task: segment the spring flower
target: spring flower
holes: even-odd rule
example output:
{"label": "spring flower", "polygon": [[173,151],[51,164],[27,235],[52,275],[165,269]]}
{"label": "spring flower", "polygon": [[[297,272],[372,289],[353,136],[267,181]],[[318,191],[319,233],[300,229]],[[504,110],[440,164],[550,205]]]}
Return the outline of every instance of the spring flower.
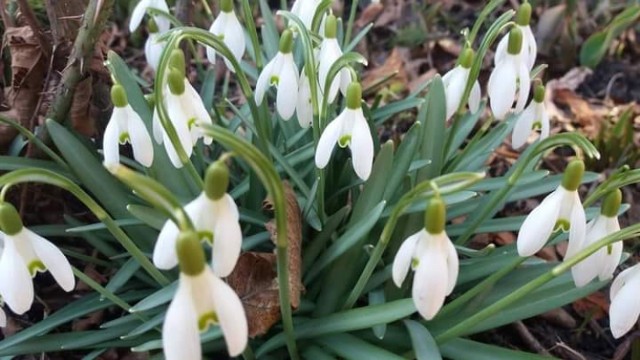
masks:
{"label": "spring flower", "polygon": [[316,167],[323,169],[328,163],[336,143],[343,148],[349,146],[352,156],[353,167],[359,178],[366,181],[369,177],[371,172],[374,154],[373,141],[367,121],[364,116],[361,106],[361,87],[359,83],[353,82],[348,86],[347,94],[346,107],[342,113],[330,123],[324,130],[320,138],[316,150],[315,159]]}
{"label": "spring flower", "polygon": [[[165,0],[141,0],[135,7],[132,12],[129,27],[130,32],[134,32],[139,26],[145,14],[149,8],[160,10],[166,13],[169,13],[169,9],[167,4]],[[153,18],[156,24],[159,32],[162,33],[166,32],[170,27],[170,22],[168,18],[164,16],[159,15],[155,15]]]}
{"label": "spring flower", "polygon": [[[184,209],[201,237],[209,241],[213,246],[212,261],[213,272],[219,277],[226,277],[231,273],[235,266],[240,254],[242,242],[242,235],[239,223],[239,215],[237,207],[232,197],[226,192],[229,179],[228,168],[220,160],[208,167],[205,177],[205,189],[198,197],[186,205]],[[171,220],[167,220],[160,232],[153,254],[153,262],[159,269],[170,269],[176,266],[178,262],[175,249],[175,244],[179,231],[176,225]]]}
{"label": "spring flower", "polygon": [[568,163],[561,185],[544,199],[525,219],[518,234],[517,247],[519,255],[524,257],[533,255],[543,248],[550,235],[557,229],[569,232],[569,246],[567,252],[567,257],[576,253],[575,249],[579,249],[584,240],[585,234],[585,213],[577,191],[584,172],[584,163],[578,159]]}
{"label": "spring flower", "polygon": [[131,143],[135,160],[146,167],[150,167],[153,161],[154,152],[150,136],[143,121],[128,103],[126,93],[123,87],[116,83],[111,90],[111,96],[114,107],[113,112],[105,131],[103,141],[104,165],[109,166],[119,164],[119,143],[123,144],[127,142]]}
{"label": "spring flower", "polygon": [[318,7],[322,1],[320,0],[296,0],[292,7],[291,12],[299,18],[307,29],[311,30],[313,19]]}
{"label": "spring flower", "polygon": [[[523,60],[529,71],[533,69],[537,55],[537,46],[536,41],[530,26],[530,21],[532,9],[531,5],[527,1],[518,8],[515,21],[517,26],[521,31],[523,35],[522,41],[523,55]],[[496,64],[502,61],[507,54],[508,42],[508,36],[504,36],[498,44],[495,55],[495,62]]]}
{"label": "spring flower", "polygon": [[535,87],[533,99],[527,107],[518,118],[513,130],[512,139],[512,147],[515,149],[522,147],[526,142],[532,129],[540,128],[541,130],[539,140],[542,140],[548,137],[550,129],[549,117],[546,111],[544,103],[545,89],[543,85],[539,85]]}
{"label": "spring flower", "polygon": [[529,71],[525,63],[522,48],[523,37],[522,32],[518,27],[514,27],[509,34],[509,40],[506,55],[495,63],[495,67],[490,76],[488,84],[488,92],[491,108],[496,119],[503,119],[511,109],[515,98],[516,102],[515,111],[519,113],[523,110],[529,95],[530,89],[530,78]]}
{"label": "spring flower", "polygon": [[[209,31],[214,35],[221,38],[239,63],[245,51],[245,40],[244,31],[234,11],[232,0],[222,0],[220,4],[221,11],[210,27]],[[216,53],[213,48],[207,47],[206,52],[208,60],[213,64],[215,61]],[[227,68],[233,72],[236,72],[229,60],[224,58]]]}
{"label": "spring flower", "polygon": [[327,17],[325,25],[325,36],[321,44],[318,59],[318,63],[319,85],[321,90],[327,98],[328,103],[333,103],[340,88],[344,96],[348,86],[352,81],[351,74],[347,68],[342,68],[332,81],[328,90],[324,89],[330,69],[334,64],[343,54],[336,37],[337,31],[336,17],[332,14]]}
{"label": "spring flower", "polygon": [[62,289],[68,292],[73,290],[75,286],[75,280],[70,263],[59,249],[52,243],[24,227],[17,211],[10,203],[0,203],[0,226],[5,234],[4,243],[4,248],[0,257],[0,272],[2,280],[0,284],[0,296],[13,312],[21,315],[30,309],[34,298],[34,289],[32,279],[37,273],[48,270]]}
{"label": "spring flower", "polygon": [[180,272],[178,289],[167,311],[163,327],[162,337],[165,359],[170,360],[198,360],[202,358],[199,333],[207,330],[210,325],[220,325],[226,343],[229,355],[233,357],[241,354],[246,346],[248,339],[248,326],[243,306],[239,298],[232,288],[223,281],[215,276],[210,267],[206,265],[203,251],[195,233],[186,232],[180,234],[176,244],[176,250],[180,263]]}
{"label": "spring flower", "polygon": [[410,268],[415,271],[412,289],[412,299],[421,316],[428,320],[432,319],[438,312],[444,303],[445,297],[452,292],[456,284],[459,268],[459,263],[457,253],[444,229],[446,219],[444,202],[438,197],[429,202],[426,213],[425,228],[407,238],[402,244],[397,253],[392,266],[392,277],[395,284],[400,287],[404,281]]}
{"label": "spring flower", "polygon": [[[469,76],[471,67],[473,63],[474,54],[472,49],[466,48],[460,56],[460,61],[458,65],[444,75],[442,79],[445,89],[445,93],[447,108],[446,118],[449,119],[453,116],[460,106]],[[469,108],[473,113],[478,110],[481,98],[481,91],[477,79],[473,84],[468,101]]]}
{"label": "spring flower", "polygon": [[145,54],[145,58],[150,67],[156,72],[159,65],[160,59],[166,43],[165,41],[158,41],[162,33],[160,33],[158,27],[152,17],[149,21],[148,24],[149,35],[146,41],[144,50]]}
{"label": "spring flower", "polygon": [[313,110],[311,88],[310,82],[305,72],[305,68],[303,68],[300,77],[299,88],[298,97],[297,95],[296,113],[299,123],[302,128],[308,128],[312,124],[313,120]]}
{"label": "spring flower", "polygon": [[[572,268],[572,276],[577,287],[581,287],[587,284],[592,280],[597,277],[602,281],[612,278],[615,270],[621,259],[623,248],[622,242],[617,242],[609,246],[602,248],[573,267]],[[565,259],[568,259],[577,252],[611,234],[620,230],[620,227],[617,216],[622,197],[620,189],[612,192],[605,197],[601,209],[601,213],[586,226],[586,235],[583,244],[573,247],[573,254],[566,253]]]}
{"label": "spring flower", "polygon": [[611,332],[615,338],[620,338],[632,329],[637,322],[640,315],[640,303],[637,297],[640,286],[640,263],[621,272],[612,283],[610,290],[611,305],[609,311]]}
{"label": "spring flower", "polygon": [[275,85],[277,89],[276,108],[279,114],[283,119],[288,120],[294,113],[296,109],[299,77],[298,69],[294,61],[292,53],[293,43],[293,34],[289,29],[283,31],[280,41],[279,50],[277,54],[264,68],[257,81],[255,95],[255,99],[258,106],[262,103],[264,97],[267,90],[270,85]]}

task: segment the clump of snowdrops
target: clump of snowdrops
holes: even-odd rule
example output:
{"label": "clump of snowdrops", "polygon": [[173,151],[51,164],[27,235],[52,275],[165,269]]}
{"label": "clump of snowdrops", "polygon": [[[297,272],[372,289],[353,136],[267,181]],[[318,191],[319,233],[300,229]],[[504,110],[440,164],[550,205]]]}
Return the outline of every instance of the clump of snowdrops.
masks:
{"label": "clump of snowdrops", "polygon": [[[616,217],[626,209],[619,188],[640,181],[640,172],[624,167],[605,178],[585,170],[583,160],[599,156],[593,145],[576,132],[550,135],[540,65],[536,67],[536,43],[530,28],[531,6],[526,2],[489,23],[485,20],[503,1],[489,1],[472,29],[464,29],[461,54],[453,70],[432,79],[399,102],[364,101],[360,75],[366,59],[352,51],[371,26],[352,36],[356,5],[346,20],[331,13],[331,0],[297,0],[291,9],[272,13],[264,0],[259,5],[265,23],[256,30],[249,1],[221,0],[210,30],[178,25],[164,0],[141,0],[131,14],[131,32],[146,21],[149,32],[144,54],[155,75],[154,89],[145,95],[131,69],[113,52],[106,62],[113,79],[111,97],[114,108],[99,151],[53,120],[45,124],[58,152],[37,141],[36,145],[51,157],[47,162],[16,162],[19,168],[0,177],[0,226],[4,235],[0,252],[0,291],[5,309],[19,315],[29,310],[37,293],[31,277],[47,270],[64,291],[73,291],[77,279],[94,290],[0,343],[0,356],[66,350],[85,351],[90,359],[115,346],[170,359],[198,359],[216,353],[253,358],[405,358],[405,354],[420,359],[514,358],[519,352],[469,340],[468,336],[557,308],[607,286],[624,257],[622,241],[639,235],[640,224],[621,230]],[[31,230],[24,227],[16,208],[4,199],[10,186],[26,182],[39,182],[59,186],[74,195],[94,214],[98,222],[85,225],[70,217],[68,224]],[[227,282],[245,252],[274,254],[275,277],[269,290],[277,294],[273,303],[254,303]],[[636,325],[640,307],[634,296],[640,286],[640,266],[623,270],[611,284],[610,331],[619,338]],[[397,114],[417,108],[416,121],[398,143],[380,143],[376,129]],[[485,169],[493,151],[509,137],[521,155],[504,175],[490,178]],[[97,330],[51,333],[52,329],[104,308],[116,308]],[[538,169],[542,157],[556,147],[572,147],[575,153],[561,175]],[[468,247],[474,235],[500,231],[518,231],[516,244],[475,249]],[[221,59],[244,97],[231,101],[212,79]],[[514,202],[548,194],[528,216],[497,217],[499,211]],[[183,43],[206,47],[206,59],[193,52],[201,75],[193,82],[188,79]],[[561,264],[534,257],[542,248],[569,239],[568,251]],[[495,49],[494,67],[486,87],[489,111],[477,78],[488,49]],[[59,237],[61,232],[84,240],[100,256],[92,257],[64,250],[70,243]],[[71,264],[92,263],[111,276],[103,286]],[[250,330],[262,321],[268,306],[276,307],[275,322],[257,331]],[[598,181],[591,194],[580,194],[581,185]],[[273,19],[282,16],[286,28],[279,34]],[[130,143],[133,159],[125,157],[124,143]],[[274,214],[262,210],[266,198]],[[5,312],[0,310],[0,325],[6,325]],[[488,29],[481,40],[477,35],[481,28]],[[264,229],[273,215],[272,231]],[[55,243],[41,236],[55,236]]]}

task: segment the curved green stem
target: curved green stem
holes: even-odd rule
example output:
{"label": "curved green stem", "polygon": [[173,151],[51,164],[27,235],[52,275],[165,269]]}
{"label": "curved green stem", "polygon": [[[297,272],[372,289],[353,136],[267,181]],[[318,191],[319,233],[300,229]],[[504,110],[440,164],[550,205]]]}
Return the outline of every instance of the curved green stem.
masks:
{"label": "curved green stem", "polygon": [[75,196],[79,200],[95,215],[97,219],[104,223],[107,228],[127,251],[136,259],[147,273],[162,286],[168,285],[169,281],[153,264],[109,215],[106,211],[75,183],[63,176],[49,170],[34,168],[26,168],[13,171],[0,177],[0,186],[4,186],[10,184],[14,185],[19,183],[30,182],[37,182],[44,183],[59,187],[66,190]]}
{"label": "curved green stem", "polygon": [[467,40],[472,45],[482,25],[486,19],[496,8],[502,4],[506,0],[493,0],[486,4],[476,20]]}
{"label": "curved green stem", "polygon": [[351,2],[351,6],[345,35],[344,39],[343,44],[348,44],[351,38],[353,32],[353,28],[355,21],[356,14],[359,3],[359,0],[355,0]]}

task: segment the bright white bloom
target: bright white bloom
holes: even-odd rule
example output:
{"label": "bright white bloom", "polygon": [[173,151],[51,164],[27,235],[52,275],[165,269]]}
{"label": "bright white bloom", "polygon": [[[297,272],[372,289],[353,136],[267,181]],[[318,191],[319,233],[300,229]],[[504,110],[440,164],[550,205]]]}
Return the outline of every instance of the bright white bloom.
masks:
{"label": "bright white bloom", "polygon": [[[465,88],[469,77],[470,71],[473,61],[473,50],[466,48],[461,56],[460,64],[455,67],[444,75],[442,79],[445,89],[446,104],[447,106],[446,119],[450,119],[455,113],[460,106]],[[469,109],[474,113],[478,110],[481,98],[481,91],[477,79],[473,85],[468,100]]]}
{"label": "bright white bloom", "polygon": [[532,256],[543,248],[553,231],[559,229],[565,231],[569,230],[569,244],[567,252],[567,258],[576,253],[576,249],[580,249],[584,240],[586,223],[585,213],[577,190],[584,171],[584,164],[578,160],[574,160],[568,165],[561,185],[544,199],[525,219],[519,231],[517,241],[517,248],[520,256]]}
{"label": "bright white bloom", "polygon": [[640,301],[638,301],[638,293],[640,290],[640,263],[621,272],[612,283],[610,290],[611,305],[609,311],[611,332],[615,338],[620,338],[632,329],[637,322],[640,315]]}
{"label": "bright white bloom", "polygon": [[534,98],[523,112],[519,116],[513,130],[512,139],[512,147],[515,149],[519,148],[526,143],[532,129],[539,128],[541,129],[539,140],[543,140],[549,136],[550,128],[549,117],[546,111],[544,103],[544,87],[540,85],[541,86],[536,87]]}
{"label": "bright white bloom", "polygon": [[273,85],[277,87],[276,109],[281,117],[285,120],[291,119],[296,109],[298,92],[299,74],[298,69],[294,61],[292,53],[293,40],[291,30],[285,30],[281,36],[280,45],[280,50],[276,55],[263,69],[257,81],[255,95],[255,99],[258,106],[262,103],[266,92],[269,86]]}
{"label": "bright white bloom", "polygon": [[336,19],[334,15],[328,15],[325,27],[325,36],[322,42],[318,56],[318,62],[319,86],[324,95],[327,96],[328,103],[332,103],[335,99],[339,88],[345,96],[348,85],[352,82],[351,74],[347,68],[342,68],[338,74],[334,77],[328,90],[324,88],[326,83],[329,71],[336,61],[341,57],[343,53],[337,40],[336,36],[337,28]]}
{"label": "bright white bloom", "polygon": [[[139,26],[148,8],[152,8],[160,10],[169,13],[169,9],[165,0],[141,0],[135,7],[132,12],[129,27],[130,32],[134,32]],[[170,28],[170,22],[168,18],[164,16],[158,15],[153,17],[156,24],[159,32],[162,33],[166,31]]]}
{"label": "bright white bloom", "polygon": [[157,33],[150,33],[145,43],[145,57],[147,62],[152,69],[156,72],[159,65],[160,59],[166,43],[165,41],[157,41],[161,34]]}
{"label": "bright white bloom", "polygon": [[[225,277],[229,275],[235,266],[241,252],[242,236],[239,220],[239,214],[238,209],[232,197],[226,193],[226,185],[220,186],[212,185],[218,188],[208,195],[206,189],[199,196],[183,208],[191,220],[196,231],[208,240],[213,242],[212,267],[216,276]],[[178,228],[171,220],[167,220],[160,233],[153,254],[153,262],[159,269],[170,269],[178,265],[178,258],[176,252],[176,242],[179,232]],[[215,183],[215,179],[211,180],[208,169],[204,184]],[[211,167],[218,165],[214,163]]]}
{"label": "bright white bloom", "polygon": [[307,29],[311,30],[313,19],[318,7],[322,1],[320,0],[296,0],[292,7],[291,12],[299,18]]}
{"label": "bright white bloom", "polygon": [[360,104],[361,98],[361,88],[359,84],[355,82],[349,85],[347,97],[347,106],[340,115],[331,122],[324,130],[320,138],[316,150],[315,159],[316,167],[323,169],[328,163],[336,143],[341,147],[349,147],[351,151],[353,167],[359,178],[363,180],[367,180],[371,172],[374,154],[373,141],[367,120],[365,118]]}
{"label": "bright white bloom", "polygon": [[121,85],[116,84],[112,88],[112,99],[114,106],[112,114],[104,133],[103,142],[104,164],[106,167],[119,164],[119,144],[130,142],[132,146],[135,160],[146,167],[150,167],[153,161],[154,154],[152,141],[144,123],[140,117],[128,103],[124,89]]}
{"label": "bright white bloom", "polygon": [[311,92],[311,88],[309,79],[306,75],[305,68],[303,68],[300,77],[299,88],[298,97],[297,95],[296,113],[299,123],[302,128],[308,128],[312,124],[313,120],[313,110]]}
{"label": "bright white bloom", "polygon": [[[210,27],[209,31],[214,35],[220,37],[239,63],[244,53],[246,45],[245,42],[244,30],[239,21],[233,9],[233,2],[230,0],[223,0],[221,3],[221,11]],[[216,53],[214,49],[210,47],[207,47],[206,52],[208,60],[213,64],[215,61]],[[228,59],[225,58],[225,63],[228,69],[235,73],[235,70]]]}
{"label": "bright white bloom", "polygon": [[[533,69],[537,55],[537,46],[536,41],[530,26],[530,21],[532,9],[530,3],[526,2],[519,7],[517,12],[515,21],[523,36],[522,38],[523,60],[529,71]],[[508,53],[508,36],[504,36],[498,44],[495,56],[495,64],[501,62]]]}
{"label": "bright white bloom", "polygon": [[37,273],[48,270],[62,289],[68,292],[73,290],[75,286],[75,280],[70,263],[60,250],[52,243],[23,226],[17,212],[14,207],[6,203],[1,205],[3,219],[0,219],[4,232],[4,248],[0,257],[0,296],[13,312],[21,315],[30,309],[34,298],[34,289],[32,279]]}
{"label": "bright white bloom", "polygon": [[490,76],[488,84],[488,93],[490,100],[491,109],[496,119],[503,119],[511,109],[515,99],[516,101],[515,112],[521,112],[524,108],[529,96],[530,88],[530,79],[529,70],[526,65],[525,60],[522,54],[522,32],[516,27],[511,30],[509,37],[509,42],[507,52],[495,65],[495,67]]}
{"label": "bright white bloom", "polygon": [[242,303],[231,287],[214,275],[207,265],[200,274],[194,275],[180,274],[179,283],[176,294],[167,311],[162,332],[164,353],[167,360],[200,360],[202,356],[199,334],[207,329],[212,323],[220,326],[226,342],[229,355],[233,357],[241,354],[247,345],[248,337],[248,327],[246,317]]}

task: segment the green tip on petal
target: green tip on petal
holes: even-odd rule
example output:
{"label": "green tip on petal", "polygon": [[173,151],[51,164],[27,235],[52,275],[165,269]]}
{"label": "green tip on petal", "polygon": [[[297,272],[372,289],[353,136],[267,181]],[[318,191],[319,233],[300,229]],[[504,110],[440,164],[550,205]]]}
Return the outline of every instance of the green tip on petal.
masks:
{"label": "green tip on petal", "polygon": [[233,11],[233,0],[221,0],[220,5],[220,9],[222,12],[229,13]]}
{"label": "green tip on petal", "polygon": [[179,233],[176,245],[176,251],[179,262],[181,272],[190,276],[196,276],[200,274],[205,270],[206,262],[204,251],[199,240],[199,237],[197,233],[192,231],[187,231]]}
{"label": "green tip on petal", "polygon": [[176,68],[171,67],[168,74],[167,79],[169,87],[171,92],[176,95],[180,95],[184,93],[185,89],[185,83],[184,74]]}
{"label": "green tip on petal", "polygon": [[542,103],[544,101],[545,93],[545,86],[540,83],[536,85],[534,89],[534,101],[538,103]]}
{"label": "green tip on petal", "polygon": [[459,64],[464,68],[468,69],[472,66],[474,58],[474,52],[470,47],[469,49],[468,47],[464,49],[460,55],[460,59]]}
{"label": "green tip on petal", "polygon": [[361,85],[357,82],[353,82],[348,85],[346,99],[346,104],[347,108],[352,109],[357,109],[361,108],[362,90]]}
{"label": "green tip on petal", "polygon": [[23,230],[23,225],[20,217],[18,212],[14,206],[9,203],[4,202],[0,204],[0,227],[2,231],[8,235],[14,235],[18,233]]}
{"label": "green tip on petal", "polygon": [[516,26],[514,26],[509,33],[508,44],[508,53],[512,55],[516,55],[520,53],[522,48],[523,39],[523,35],[522,31]]}
{"label": "green tip on petal", "polygon": [[114,84],[111,89],[111,99],[114,106],[121,108],[125,107],[128,105],[128,101],[127,97],[126,92],[123,86],[119,84]]}
{"label": "green tip on petal", "polygon": [[204,191],[207,197],[212,200],[218,200],[222,198],[227,191],[229,183],[229,170],[225,163],[221,161],[216,161],[207,168],[204,181]]}
{"label": "green tip on petal", "polygon": [[532,8],[530,4],[528,2],[524,2],[518,9],[516,15],[516,21],[515,19],[516,24],[520,25],[521,26],[528,26],[530,23],[531,16],[532,12]]}
{"label": "green tip on petal", "polygon": [[576,191],[581,183],[585,168],[584,161],[576,159],[571,161],[567,166],[562,180],[562,187],[569,191]]}
{"label": "green tip on petal", "polygon": [[147,26],[148,32],[152,34],[160,32],[158,27],[157,24],[153,18],[154,17],[150,17],[147,23]]}
{"label": "green tip on petal", "polygon": [[570,230],[570,221],[566,219],[562,219],[562,218],[557,220],[554,226],[554,231],[558,231],[567,232]]}
{"label": "green tip on petal", "polygon": [[425,214],[425,228],[429,234],[435,235],[443,232],[445,228],[446,218],[446,207],[444,202],[439,196],[430,200],[427,206]]}
{"label": "green tip on petal", "polygon": [[291,53],[293,48],[293,34],[291,30],[287,29],[285,29],[282,33],[279,44],[279,52],[286,54]]}
{"label": "green tip on petal", "polygon": [[27,265],[31,277],[35,277],[36,276],[38,272],[45,272],[47,268],[46,267],[43,262],[39,260],[35,260],[31,262]]}
{"label": "green tip on petal", "polygon": [[332,14],[331,14],[327,16],[325,23],[325,38],[330,38],[332,39],[337,37],[337,21],[336,17]]}
{"label": "green tip on petal", "polygon": [[605,197],[602,204],[601,209],[601,214],[605,216],[610,218],[617,217],[618,213],[622,200],[622,193],[620,189],[616,189],[608,193]]}
{"label": "green tip on petal", "polygon": [[175,49],[171,51],[171,52],[169,60],[169,67],[171,67],[183,72],[184,73],[186,66],[186,62],[184,52],[180,49]]}

